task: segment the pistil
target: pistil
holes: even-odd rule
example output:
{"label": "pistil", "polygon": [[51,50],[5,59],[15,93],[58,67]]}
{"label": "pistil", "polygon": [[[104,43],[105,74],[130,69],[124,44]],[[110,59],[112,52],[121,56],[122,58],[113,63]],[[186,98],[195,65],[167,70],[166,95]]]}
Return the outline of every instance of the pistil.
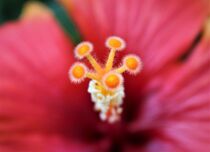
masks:
{"label": "pistil", "polygon": [[110,50],[105,66],[101,66],[97,61],[91,54],[93,50],[93,46],[92,43],[86,41],[81,43],[77,45],[74,51],[76,58],[81,59],[86,58],[90,63],[95,70],[90,72],[90,71],[85,64],[80,62],[76,62],[70,69],[69,73],[71,81],[78,83],[82,82],[86,78],[92,79],[90,80],[88,91],[91,95],[92,100],[95,105],[95,110],[100,112],[100,116],[101,120],[106,121],[113,123],[120,120],[120,115],[122,112],[122,106],[124,95],[125,97],[123,82],[124,82],[122,74],[127,71],[131,74],[136,74],[140,72],[142,68],[142,63],[140,59],[137,55],[131,54],[124,57],[123,62],[121,67],[115,68],[113,66],[116,52],[125,49],[125,44],[124,40],[116,36],[112,36],[107,39],[105,44]]}

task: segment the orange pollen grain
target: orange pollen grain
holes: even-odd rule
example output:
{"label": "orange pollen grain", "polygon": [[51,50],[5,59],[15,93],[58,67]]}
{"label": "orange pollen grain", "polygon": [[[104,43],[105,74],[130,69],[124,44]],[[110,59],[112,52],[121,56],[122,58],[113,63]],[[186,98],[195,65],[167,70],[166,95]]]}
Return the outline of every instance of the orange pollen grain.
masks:
{"label": "orange pollen grain", "polygon": [[84,55],[90,51],[90,46],[86,45],[88,44],[84,44],[78,48],[78,54],[80,55]]}
{"label": "orange pollen grain", "polygon": [[131,57],[126,59],[126,63],[125,63],[128,68],[134,70],[138,68],[138,64],[139,64],[137,60],[138,59],[133,58],[135,57]]}
{"label": "orange pollen grain", "polygon": [[108,87],[113,89],[117,87],[118,85],[119,87],[120,82],[120,78],[116,75],[114,74],[112,74],[108,76],[107,77],[105,81],[105,83]]}
{"label": "orange pollen grain", "polygon": [[121,41],[120,41],[117,39],[113,39],[115,38],[111,39],[110,39],[108,43],[111,47],[116,48],[122,47],[120,46],[122,45]]}
{"label": "orange pollen grain", "polygon": [[72,71],[72,75],[76,78],[79,79],[83,77],[84,77],[85,73],[85,71],[84,67],[83,67],[79,65],[78,65],[74,67]]}

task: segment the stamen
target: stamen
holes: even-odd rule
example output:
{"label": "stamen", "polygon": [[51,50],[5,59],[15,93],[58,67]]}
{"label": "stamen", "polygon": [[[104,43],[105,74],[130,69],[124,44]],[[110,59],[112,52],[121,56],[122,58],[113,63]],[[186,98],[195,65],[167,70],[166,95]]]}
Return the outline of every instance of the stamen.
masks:
{"label": "stamen", "polygon": [[93,56],[89,54],[88,56],[87,54],[87,58],[90,63],[95,70],[96,72],[101,73],[103,71],[101,67],[94,57]]}
{"label": "stamen", "polygon": [[126,71],[126,67],[124,65],[120,67],[115,70],[116,72],[121,74],[125,72]]}
{"label": "stamen", "polygon": [[125,48],[125,44],[124,40],[121,39],[121,38],[114,36],[109,37],[106,41],[106,46],[111,49],[110,54],[109,52],[109,56],[106,63],[105,70],[107,72],[111,70],[113,66],[114,59],[116,51],[118,50],[118,51],[123,49]]}
{"label": "stamen", "polygon": [[75,56],[79,59],[84,59],[82,58],[86,57],[93,67],[97,72],[101,72],[102,70],[102,69],[98,62],[94,58],[91,54],[92,50],[93,52],[93,47],[92,43],[85,41],[86,42],[82,42],[77,45],[74,51],[75,52]]}
{"label": "stamen", "polygon": [[98,76],[96,73],[87,72],[86,75],[87,78],[99,81],[99,77]]}
{"label": "stamen", "polygon": [[123,65],[117,69],[113,68],[115,53],[120,50],[124,49],[126,43],[121,38],[114,36],[110,36],[106,41],[106,46],[111,49],[105,66],[101,66],[97,61],[91,54],[93,50],[93,45],[89,42],[83,42],[78,45],[75,49],[75,56],[79,59],[87,58],[90,63],[94,69],[94,71],[89,71],[87,67],[83,64],[79,62],[75,63],[69,70],[69,76],[72,82],[80,83],[86,78],[92,79],[89,83],[88,91],[91,95],[91,98],[95,105],[94,108],[95,110],[100,112],[100,118],[102,121],[106,121],[110,123],[113,123],[120,120],[120,116],[122,112],[122,107],[123,99],[125,95],[124,90],[122,73],[126,71],[132,74],[136,74],[141,71],[142,65],[141,61],[138,56],[134,55],[127,55],[123,60]]}
{"label": "stamen", "polygon": [[116,49],[111,49],[111,51],[110,51],[108,59],[107,59],[105,71],[107,72],[111,70],[113,66],[114,59],[116,51]]}

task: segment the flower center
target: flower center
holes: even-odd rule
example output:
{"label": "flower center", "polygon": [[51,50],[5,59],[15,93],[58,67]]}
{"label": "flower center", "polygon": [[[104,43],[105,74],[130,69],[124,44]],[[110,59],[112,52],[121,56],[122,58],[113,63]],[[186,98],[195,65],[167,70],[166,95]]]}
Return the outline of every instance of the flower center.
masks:
{"label": "flower center", "polygon": [[72,82],[78,83],[82,82],[86,78],[92,79],[90,80],[88,91],[91,95],[91,98],[95,105],[95,110],[100,112],[100,116],[101,120],[106,121],[110,123],[116,122],[116,121],[120,120],[120,115],[122,112],[121,104],[122,106],[124,96],[125,96],[124,92],[123,79],[122,73],[126,71],[132,74],[136,74],[139,73],[141,68],[142,68],[142,64],[139,57],[135,55],[131,54],[124,57],[122,66],[117,68],[113,67],[114,59],[116,51],[124,50],[125,44],[124,40],[120,38],[115,36],[110,36],[106,41],[106,45],[110,50],[110,54],[109,52],[108,58],[104,66],[100,65],[97,61],[91,54],[93,47],[92,43],[88,42],[82,42],[76,46],[75,51],[74,49],[75,55],[78,59],[88,58],[87,59],[90,63],[94,69],[94,71],[90,71],[84,63],[77,62],[70,68],[69,73],[70,78]]}

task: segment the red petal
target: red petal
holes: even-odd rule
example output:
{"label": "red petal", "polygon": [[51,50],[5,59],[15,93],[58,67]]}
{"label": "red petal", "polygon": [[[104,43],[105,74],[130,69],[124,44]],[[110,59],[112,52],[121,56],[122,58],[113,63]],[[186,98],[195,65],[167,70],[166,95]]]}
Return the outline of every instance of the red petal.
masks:
{"label": "red petal", "polygon": [[[145,103],[144,110],[139,113],[138,121],[133,124],[132,129],[137,130],[145,128],[150,128],[155,130],[160,133],[156,137],[158,141],[154,140],[154,143],[158,142],[160,144],[154,144],[156,145],[154,149],[150,148],[154,146],[152,142],[148,147],[151,152],[155,151],[155,149],[164,149],[160,151],[178,151],[193,152],[202,151],[206,152],[210,150],[209,144],[210,140],[209,131],[210,133],[210,100],[209,96],[210,90],[210,78],[209,80],[210,70],[209,66],[210,64],[210,56],[208,55],[210,52],[210,37],[205,37],[204,37],[197,47],[195,48],[194,52],[190,58],[182,65],[169,74],[161,79],[159,79],[161,85],[153,96],[148,99]],[[167,142],[169,146],[167,147],[164,142]]]}
{"label": "red petal", "polygon": [[97,141],[97,142],[93,144],[89,143],[82,143],[74,140],[68,139],[63,138],[62,136],[54,135],[47,135],[35,133],[32,133],[28,134],[17,134],[10,136],[4,137],[3,141],[0,137],[0,142],[4,144],[0,144],[0,151],[5,152],[15,152],[19,151],[23,152],[89,152],[106,151],[107,144],[107,140],[101,141]]}
{"label": "red petal", "polygon": [[[41,19],[30,21],[22,21],[15,23],[10,23],[1,27],[0,32],[0,115],[0,139],[3,139],[0,143],[0,149],[7,136],[12,136],[10,139],[14,138],[18,143],[19,140],[14,137],[17,133],[21,137],[20,142],[27,142],[24,136],[35,132],[44,136],[47,134],[58,134],[66,138],[83,138],[95,128],[95,122],[97,117],[93,111],[89,96],[85,90],[84,92],[85,86],[71,84],[68,78],[68,70],[73,61],[72,48],[70,43],[59,26],[53,18],[49,18],[47,19]],[[42,144],[43,139],[37,143]],[[85,129],[85,132],[80,131]],[[13,145],[7,145],[10,147]]]}
{"label": "red petal", "polygon": [[140,54],[143,59],[144,65],[144,71],[151,74],[160,69],[165,68],[165,66],[172,62],[187,50],[200,29],[207,14],[208,9],[208,0],[203,0],[199,1],[195,0],[179,0],[170,1],[154,0],[150,1],[142,0],[116,0],[118,1],[108,0],[105,1],[101,0],[72,0],[70,5],[72,9],[70,11],[71,15],[73,16],[86,39],[93,41],[96,46],[96,50],[100,51],[100,55],[108,53],[104,48],[104,41],[107,36],[112,35],[117,35],[125,38],[128,44],[128,52],[134,52]]}

